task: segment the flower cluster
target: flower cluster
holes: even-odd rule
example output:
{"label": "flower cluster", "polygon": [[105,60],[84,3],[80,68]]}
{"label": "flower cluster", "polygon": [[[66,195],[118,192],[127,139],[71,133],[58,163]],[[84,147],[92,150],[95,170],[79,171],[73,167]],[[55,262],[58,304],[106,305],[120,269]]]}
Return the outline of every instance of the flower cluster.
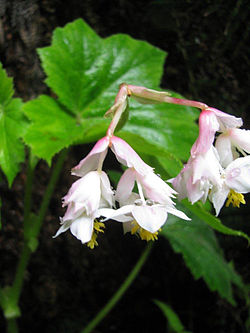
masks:
{"label": "flower cluster", "polygon": [[[108,219],[112,219],[123,223],[124,231],[138,234],[144,240],[153,240],[157,239],[158,232],[167,219],[168,213],[173,214],[183,219],[190,220],[183,212],[176,209],[172,199],[176,193],[172,188],[157,175],[155,174],[153,169],[143,161],[133,149],[122,139],[112,135],[104,137],[97,142],[91,151],[76,167],[72,169],[72,174],[81,177],[71,187],[68,193],[63,199],[63,206],[67,206],[66,214],[61,219],[61,226],[54,237],[69,229],[74,236],[91,248],[97,245],[97,234],[104,231],[104,222]],[[127,167],[118,184],[116,193],[112,189],[107,174],[102,170],[102,166],[109,147],[110,147],[119,162]],[[138,193],[133,192],[136,182]],[[119,203],[119,208],[115,210],[116,202]]]}
{"label": "flower cluster", "polygon": [[239,207],[240,203],[245,204],[244,193],[250,192],[250,156],[246,154],[250,152],[250,130],[239,129],[242,125],[242,119],[227,114],[213,108],[207,107],[201,113],[199,119],[199,135],[191,150],[191,155],[187,163],[176,177],[170,180],[173,186],[178,192],[179,199],[187,198],[192,204],[199,200],[205,202],[208,197],[215,209],[217,215],[218,215],[227,198],[226,207],[231,203],[235,206]]}
{"label": "flower cluster", "polygon": [[[72,170],[72,174],[81,178],[72,185],[67,195],[63,199],[63,206],[67,206],[67,211],[61,221],[61,226],[54,237],[69,229],[73,235],[91,248],[97,245],[97,234],[104,232],[105,221],[112,219],[123,223],[124,231],[136,234],[142,239],[147,241],[157,239],[159,231],[167,219],[169,213],[186,220],[191,220],[181,211],[176,209],[175,204],[172,200],[177,195],[180,200],[187,197],[192,204],[200,200],[204,203],[209,197],[218,215],[227,198],[226,207],[230,204],[239,207],[240,203],[245,204],[244,193],[250,192],[250,154],[250,131],[241,129],[242,119],[225,113],[200,102],[171,97],[168,93],[148,89],[144,87],[122,84],[116,97],[114,105],[107,111],[106,116],[112,116],[112,120],[105,136],[97,142],[89,154]],[[128,100],[129,96],[142,103],[158,103],[163,102],[196,107],[202,110],[199,119],[199,135],[192,147],[190,158],[179,174],[168,182],[173,184],[174,190],[157,175],[151,167],[145,163],[131,147],[122,139],[114,136],[114,132],[123,115],[128,109]],[[118,161],[127,168],[119,181],[116,192],[112,190],[107,174],[101,169],[109,148],[113,151]]]}

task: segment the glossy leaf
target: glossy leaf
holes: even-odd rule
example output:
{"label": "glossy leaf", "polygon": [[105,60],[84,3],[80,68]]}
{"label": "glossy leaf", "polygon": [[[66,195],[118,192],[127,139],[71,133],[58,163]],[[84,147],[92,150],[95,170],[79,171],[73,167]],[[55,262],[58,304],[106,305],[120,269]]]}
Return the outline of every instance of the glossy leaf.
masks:
{"label": "glossy leaf", "polygon": [[212,229],[194,215],[187,212],[188,216],[192,218],[190,222],[183,221],[172,215],[169,215],[167,222],[163,228],[161,235],[165,236],[170,242],[173,248],[177,253],[181,253],[187,265],[191,271],[195,279],[203,278],[211,291],[217,291],[220,295],[222,297],[228,300],[231,304],[235,305],[235,301],[233,297],[232,288],[232,284],[234,284],[243,291],[245,290],[240,277],[234,270],[231,264],[227,263],[224,258],[221,250],[218,244],[214,233]]}
{"label": "glossy leaf", "polygon": [[[126,35],[119,34],[104,39],[99,37],[83,20],[79,19],[67,25],[63,28],[58,28],[54,31],[52,45],[38,50],[42,61],[42,65],[47,75],[46,83],[58,97],[53,106],[53,112],[49,114],[53,102],[49,101],[47,107],[45,102],[46,96],[26,104],[25,111],[33,124],[30,128],[25,138],[26,143],[32,147],[33,153],[49,162],[54,154],[64,147],[73,143],[88,143],[96,140],[105,134],[110,120],[103,119],[104,114],[112,105],[121,83],[127,81],[136,84],[144,84],[154,88],[158,86],[163,70],[163,64],[166,53],[145,42],[135,40]],[[67,126],[62,121],[65,117],[68,122]],[[58,120],[53,118],[58,116]],[[60,134],[64,133],[64,137]]]}
{"label": "glossy leaf", "polygon": [[6,72],[2,69],[2,65],[0,63],[0,165],[8,180],[9,186],[11,186],[12,182],[19,170],[20,163],[24,160],[25,156],[24,151],[24,146],[20,139],[24,135],[27,125],[27,121],[24,116],[22,110],[22,103],[20,99],[16,98],[12,98],[14,92],[13,87],[13,83],[12,79],[7,76]]}
{"label": "glossy leaf", "polygon": [[[198,134],[198,128],[195,122],[199,115],[199,111],[189,107],[162,103],[161,104],[143,105],[131,100],[130,107],[130,117],[129,121],[118,134],[120,136],[139,151],[147,152],[155,156],[159,154],[166,157],[166,155],[172,155],[173,159],[180,159],[185,160],[187,159],[192,145]],[[136,136],[144,139],[145,143],[143,146],[137,143]],[[181,97],[179,94],[171,93],[172,96],[177,97]]]}

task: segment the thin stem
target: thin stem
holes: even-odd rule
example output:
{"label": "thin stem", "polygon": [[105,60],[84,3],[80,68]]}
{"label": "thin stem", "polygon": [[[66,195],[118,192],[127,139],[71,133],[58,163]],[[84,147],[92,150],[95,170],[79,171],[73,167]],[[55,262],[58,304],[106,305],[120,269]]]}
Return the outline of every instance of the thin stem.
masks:
{"label": "thin stem", "polygon": [[29,155],[27,173],[27,178],[25,187],[24,204],[24,219],[23,217],[24,223],[24,229],[27,227],[29,219],[30,211],[31,211],[32,199],[32,187],[34,175],[35,165],[32,165],[33,156],[31,151],[29,151]]}
{"label": "thin stem", "polygon": [[[35,220],[36,225],[35,226],[35,233],[32,235],[36,238],[38,237],[42,223],[44,219],[51,197],[53,193],[54,188],[59,177],[60,172],[67,154],[67,150],[63,150],[60,154],[53,169],[50,180],[44,195],[37,220]],[[31,250],[27,242],[25,242],[20,256],[14,281],[13,285],[11,288],[11,297],[15,304],[18,304],[24,280],[25,273],[31,254]],[[28,212],[25,213],[28,214]]]}
{"label": "thin stem", "polygon": [[7,333],[16,333],[18,332],[18,328],[17,323],[15,319],[9,319],[7,323]]}
{"label": "thin stem", "polygon": [[132,283],[138,274],[149,255],[152,247],[152,242],[150,242],[144,251],[134,267],[126,279],[120,287],[108,302],[100,311],[81,332],[82,333],[88,333],[92,331],[101,321],[112,309],[120,299]]}

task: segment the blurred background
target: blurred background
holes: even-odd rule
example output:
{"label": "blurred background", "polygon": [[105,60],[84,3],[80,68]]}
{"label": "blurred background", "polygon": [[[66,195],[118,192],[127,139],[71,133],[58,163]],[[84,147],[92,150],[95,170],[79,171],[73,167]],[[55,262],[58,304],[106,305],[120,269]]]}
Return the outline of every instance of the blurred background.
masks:
{"label": "blurred background", "polygon": [[[161,0],[157,1],[139,0],[130,1],[120,0],[71,1],[67,3],[57,0],[0,0],[0,59],[8,74],[14,77],[16,95],[26,101],[44,93],[50,93],[43,81],[45,77],[40,65],[36,49],[50,44],[53,30],[81,16],[102,38],[118,33],[126,33],[134,38],[147,41],[168,53],[160,88],[174,90],[187,98],[198,100],[227,112],[243,118],[245,128],[250,128],[249,98],[249,1],[202,0]],[[48,332],[78,332],[98,311],[117,289],[130,271],[145,247],[145,242],[130,235],[122,236],[121,224],[112,223],[106,227],[105,235],[99,238],[99,247],[91,251],[67,232],[55,240],[51,239],[59,225],[58,216],[62,216],[64,211],[61,207],[61,197],[66,194],[72,182],[70,170],[88,152],[92,145],[78,146],[71,150],[52,200],[40,237],[39,249],[32,257],[28,269],[21,301],[23,316],[19,322],[21,332],[34,332],[38,329]],[[120,302],[93,332],[114,332],[124,333],[133,332],[166,332],[166,320],[152,299],[159,299],[171,305],[178,314],[186,328],[193,332],[246,332],[245,324],[249,311],[237,294],[238,307],[233,307],[215,293],[209,291],[203,280],[195,281],[180,255],[174,253],[166,239],[161,238],[155,243],[152,253],[136,280]],[[22,229],[23,199],[26,171],[24,166],[10,190],[5,180],[1,179],[0,186],[2,198],[2,229],[0,233],[0,275],[1,285],[8,285],[12,281],[23,238]],[[249,252],[245,239],[217,234],[228,261],[232,261],[245,282],[249,284],[250,278]],[[240,209],[223,209],[220,216],[224,224],[250,234],[249,208],[245,206]],[[45,162],[41,161],[37,167],[33,211],[38,208],[48,180],[50,170]],[[4,319],[0,313],[0,332],[5,332]]]}

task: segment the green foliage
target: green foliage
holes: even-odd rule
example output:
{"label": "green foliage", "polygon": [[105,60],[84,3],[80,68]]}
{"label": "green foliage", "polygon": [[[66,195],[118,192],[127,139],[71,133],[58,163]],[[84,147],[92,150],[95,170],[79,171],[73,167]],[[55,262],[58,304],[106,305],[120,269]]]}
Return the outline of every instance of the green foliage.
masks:
{"label": "green foliage", "polygon": [[167,304],[158,300],[154,300],[155,304],[159,307],[165,316],[167,320],[169,329],[168,328],[168,332],[179,333],[192,333],[187,331],[186,331],[183,325],[178,316],[171,307]]}
{"label": "green foliage", "polygon": [[24,116],[22,110],[22,103],[20,99],[16,98],[12,98],[14,93],[13,86],[13,80],[7,76],[6,72],[3,69],[0,62],[0,165],[8,180],[9,185],[10,187],[15,177],[19,170],[20,163],[24,160],[25,157],[23,144],[20,139],[24,134],[26,130],[27,126],[27,121]]}
{"label": "green foliage", "polygon": [[[198,118],[199,111],[193,108],[177,105],[160,103],[162,104],[144,105],[135,102],[131,104],[130,113],[130,119],[119,133],[120,136],[141,152],[144,148],[144,152],[155,156],[159,154],[166,155],[172,154],[174,158],[186,160],[188,157],[190,149],[198,134],[198,128],[194,121]],[[171,93],[171,96],[180,98],[181,96],[175,93]],[[143,138],[145,144],[141,144]]]}
{"label": "green foliage", "polygon": [[195,279],[203,278],[211,291],[216,291],[231,304],[235,305],[235,301],[232,292],[232,282],[245,293],[245,288],[239,275],[234,270],[231,264],[226,262],[217,241],[213,230],[196,216],[187,212],[188,216],[193,220],[189,222],[183,221],[172,215],[169,216],[167,222],[164,226],[161,234],[169,240],[174,250],[178,253],[182,254],[186,264],[191,271]]}
{"label": "green foliage", "polygon": [[[47,76],[46,82],[59,99],[53,102],[44,96],[28,103],[24,109],[32,123],[25,138],[26,143],[32,147],[33,153],[49,162],[55,153],[72,143],[86,143],[94,141],[103,136],[109,124],[109,120],[102,118],[113,103],[120,84],[126,81],[133,84],[143,84],[153,88],[158,87],[163,70],[163,64],[165,56],[164,52],[143,41],[137,41],[128,36],[120,34],[104,39],[100,38],[83,20],[79,19],[62,28],[58,28],[54,31],[52,45],[39,50],[43,68]],[[64,125],[67,120],[69,125]],[[53,118],[57,116],[58,120]],[[52,126],[55,121],[56,125]],[[48,112],[52,112],[51,116]]]}

